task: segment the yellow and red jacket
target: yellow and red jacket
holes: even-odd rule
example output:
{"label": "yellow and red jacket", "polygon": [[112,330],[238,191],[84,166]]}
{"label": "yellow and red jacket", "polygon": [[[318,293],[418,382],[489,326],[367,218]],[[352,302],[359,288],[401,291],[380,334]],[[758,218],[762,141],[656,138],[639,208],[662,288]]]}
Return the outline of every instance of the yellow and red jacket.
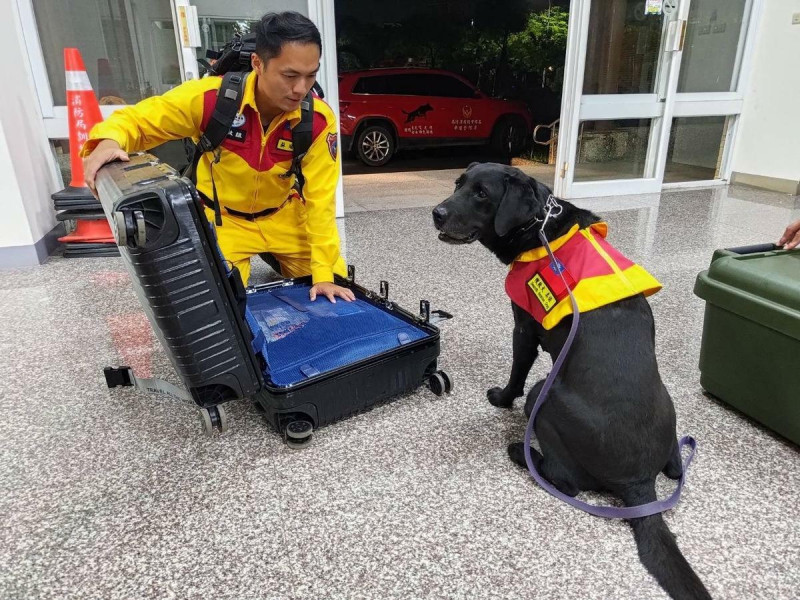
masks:
{"label": "yellow and red jacket", "polygon": [[567,290],[558,273],[560,269],[576,300],[580,312],[586,312],[641,293],[648,297],[661,289],[661,284],[642,267],[630,261],[606,241],[607,223],[600,222],[583,229],[576,224],[564,235],[549,243],[558,264],[554,268],[544,246],[519,255],[512,264],[506,279],[506,292],[514,303],[529,313],[546,329],[551,329],[573,311]]}
{"label": "yellow and red jacket", "polygon": [[[241,108],[233,127],[221,145],[220,161],[213,167],[218,196],[222,205],[241,212],[252,213],[279,206],[290,196],[297,196],[292,189],[294,177],[280,178],[289,170],[293,156],[291,129],[301,120],[301,109],[278,115],[264,133],[255,100],[256,73],[251,72],[246,80]],[[127,152],[147,150],[167,141],[190,137],[197,141],[211,117],[222,77],[207,77],[202,79],[188,81],[160,96],[155,96],[115,112],[106,120],[95,125],[80,154],[86,157],[101,139],[113,139]],[[333,267],[339,257],[339,239],[335,221],[335,192],[339,175],[339,160],[336,117],[325,101],[315,97],[311,147],[302,162],[306,219],[304,225],[311,256],[311,271],[314,282],[333,281]],[[213,197],[210,170],[213,153],[205,153],[197,167],[197,189],[208,197]]]}

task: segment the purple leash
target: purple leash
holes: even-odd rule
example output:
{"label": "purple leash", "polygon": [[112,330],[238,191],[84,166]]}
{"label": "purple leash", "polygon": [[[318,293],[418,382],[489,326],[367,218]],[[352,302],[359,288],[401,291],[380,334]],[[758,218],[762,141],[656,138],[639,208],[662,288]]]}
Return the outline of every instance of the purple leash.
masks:
{"label": "purple leash", "polygon": [[537,471],[530,454],[530,448],[535,419],[553,383],[561,368],[576,335],[580,319],[578,305],[562,274],[563,269],[555,258],[543,231],[545,225],[555,206],[560,207],[551,196],[552,203],[548,200],[549,209],[539,232],[539,236],[550,258],[552,267],[560,276],[568,292],[573,310],[573,319],[568,336],[534,404],[527,426],[524,439],[524,452],[528,470],[536,482],[550,494],[579,509],[596,516],[619,519],[631,519],[644,517],[663,512],[674,507],[678,503],[685,481],[686,473],[695,453],[696,441],[690,436],[684,436],[679,443],[679,454],[686,445],[692,449],[684,463],[678,486],[669,498],[631,507],[612,507],[592,505],[567,495],[558,490]]}

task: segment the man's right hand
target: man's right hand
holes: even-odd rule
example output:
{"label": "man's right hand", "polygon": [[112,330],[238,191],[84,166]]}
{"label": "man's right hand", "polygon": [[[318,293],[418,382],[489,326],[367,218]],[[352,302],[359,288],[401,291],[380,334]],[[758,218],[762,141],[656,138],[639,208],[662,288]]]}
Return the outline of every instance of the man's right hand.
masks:
{"label": "man's right hand", "polygon": [[128,153],[124,152],[116,141],[109,139],[103,139],[97,145],[90,155],[83,160],[84,178],[87,185],[95,196],[97,195],[95,184],[95,178],[98,170],[104,165],[115,160],[129,161]]}
{"label": "man's right hand", "polygon": [[788,226],[778,243],[778,245],[787,250],[792,249],[800,245],[800,220],[797,220]]}

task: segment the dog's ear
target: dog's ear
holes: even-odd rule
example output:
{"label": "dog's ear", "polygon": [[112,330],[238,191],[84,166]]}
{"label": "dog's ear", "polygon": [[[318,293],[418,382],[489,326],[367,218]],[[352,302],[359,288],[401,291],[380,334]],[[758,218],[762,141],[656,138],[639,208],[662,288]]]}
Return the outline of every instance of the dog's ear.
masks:
{"label": "dog's ear", "polygon": [[535,217],[538,203],[534,199],[535,192],[532,184],[538,184],[533,180],[519,173],[505,174],[505,191],[495,216],[495,230],[498,236],[503,237],[515,228],[525,224]]}
{"label": "dog's ear", "polygon": [[480,164],[482,164],[478,162],[472,162],[467,166],[466,171],[468,171],[472,169],[474,167]]}

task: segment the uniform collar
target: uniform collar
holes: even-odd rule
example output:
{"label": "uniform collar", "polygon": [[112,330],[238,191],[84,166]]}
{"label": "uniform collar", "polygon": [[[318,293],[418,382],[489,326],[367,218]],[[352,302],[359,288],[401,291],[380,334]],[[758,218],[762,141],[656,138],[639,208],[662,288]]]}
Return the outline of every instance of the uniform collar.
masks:
{"label": "uniform collar", "polygon": [[[542,246],[524,252],[515,258],[514,262],[534,262],[548,256],[547,249]],[[551,249],[554,253],[565,244],[576,234],[579,229],[579,224],[574,224],[567,233],[557,238],[549,243]],[[599,235],[604,238],[607,236],[607,223],[603,222],[591,224],[588,229],[592,229]]]}
{"label": "uniform collar", "polygon": [[[255,93],[257,75],[255,71],[251,71],[246,78],[242,104],[242,106],[248,105],[257,112],[259,111],[256,104]],[[301,119],[301,107],[299,107],[292,111],[279,114],[278,118],[282,121],[289,121],[293,125]]]}

